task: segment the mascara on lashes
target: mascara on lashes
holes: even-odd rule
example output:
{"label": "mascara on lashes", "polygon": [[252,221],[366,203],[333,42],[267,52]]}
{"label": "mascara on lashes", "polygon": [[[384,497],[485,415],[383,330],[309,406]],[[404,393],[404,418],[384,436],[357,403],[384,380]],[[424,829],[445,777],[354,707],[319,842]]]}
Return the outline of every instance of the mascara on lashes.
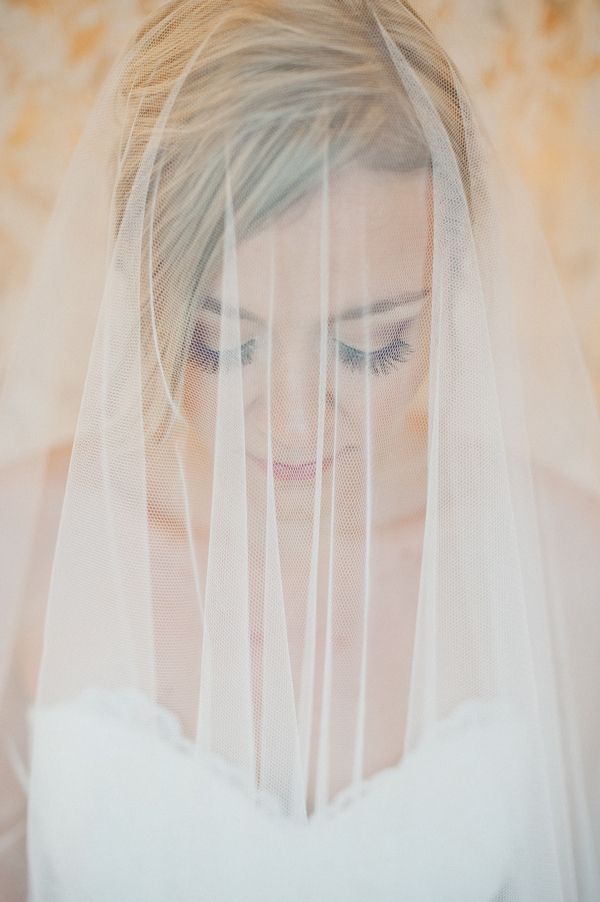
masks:
{"label": "mascara on lashes", "polygon": [[[341,363],[353,372],[363,372],[367,364],[374,375],[386,375],[399,364],[405,363],[413,349],[409,344],[397,335],[389,344],[372,351],[364,351],[341,341],[334,340]],[[204,330],[199,322],[194,332],[190,349],[190,358],[208,372],[216,372],[223,363],[228,367],[239,362],[244,366],[252,363],[256,346],[256,339],[251,339],[239,346],[222,352],[206,344],[202,337]],[[408,323],[404,322],[399,328],[405,328]]]}

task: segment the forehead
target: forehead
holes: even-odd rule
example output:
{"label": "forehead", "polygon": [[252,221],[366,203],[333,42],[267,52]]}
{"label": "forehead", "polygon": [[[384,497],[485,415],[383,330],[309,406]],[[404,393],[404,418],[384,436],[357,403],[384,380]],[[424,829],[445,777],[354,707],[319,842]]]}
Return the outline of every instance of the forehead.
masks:
{"label": "forehead", "polygon": [[326,276],[329,312],[335,314],[355,307],[366,301],[424,289],[428,275],[431,226],[431,186],[429,169],[422,169],[407,173],[372,171],[349,165],[331,178],[327,193],[321,187],[272,221],[258,233],[240,242],[236,249],[237,276],[240,306],[257,317],[268,319],[269,289],[273,286],[274,316],[301,321],[319,318],[322,279]]}

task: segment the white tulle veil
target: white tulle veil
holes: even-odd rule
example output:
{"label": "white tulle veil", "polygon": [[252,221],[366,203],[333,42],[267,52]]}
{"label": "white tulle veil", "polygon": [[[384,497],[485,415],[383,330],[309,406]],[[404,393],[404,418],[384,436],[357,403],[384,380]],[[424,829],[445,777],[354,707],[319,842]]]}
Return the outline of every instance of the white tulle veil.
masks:
{"label": "white tulle veil", "polygon": [[[135,720],[142,699],[177,718],[189,747],[237,775],[241,793],[294,822],[307,823],[340,795],[414,752],[449,718],[475,704],[501,727],[480,775],[497,792],[482,809],[481,832],[506,817],[509,839],[499,886],[503,901],[595,899],[599,890],[597,851],[600,793],[598,686],[600,431],[586,371],[537,225],[519,186],[500,170],[454,68],[420,18],[401,0],[230,2],[184,0],[163,8],[136,36],[103,88],[63,188],[35,274],[0,402],[3,597],[0,645],[4,798],[2,856],[15,862],[26,841],[31,898],[44,899],[49,880],[45,815],[49,760],[86,775],[84,714],[120,698],[121,716]],[[47,727],[51,712],[73,715],[73,730]]]}

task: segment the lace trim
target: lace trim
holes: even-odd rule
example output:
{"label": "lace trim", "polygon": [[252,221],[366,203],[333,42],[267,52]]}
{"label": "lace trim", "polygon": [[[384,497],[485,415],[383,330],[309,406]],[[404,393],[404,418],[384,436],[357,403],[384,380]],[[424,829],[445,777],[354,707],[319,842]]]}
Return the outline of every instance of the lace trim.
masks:
{"label": "lace trim", "polygon": [[[181,752],[199,758],[205,767],[268,814],[290,820],[280,800],[267,790],[250,787],[242,770],[221,756],[200,750],[183,732],[181,723],[173,712],[155,702],[143,691],[133,687],[112,690],[88,687],[82,691],[73,705],[87,712],[114,719],[128,729],[134,726],[145,731]],[[335,817],[372,792],[375,788],[400,774],[407,759],[433,740],[444,740],[460,731],[481,728],[490,718],[489,705],[476,699],[464,702],[446,719],[437,723],[417,748],[406,753],[399,762],[341,790],[326,805],[309,815],[303,823],[321,822]]]}

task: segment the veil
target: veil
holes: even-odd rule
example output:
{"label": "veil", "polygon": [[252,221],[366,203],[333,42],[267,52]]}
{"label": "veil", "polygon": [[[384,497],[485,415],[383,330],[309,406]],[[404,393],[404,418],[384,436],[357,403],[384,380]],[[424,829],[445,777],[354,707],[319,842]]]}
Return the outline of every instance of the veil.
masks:
{"label": "veil", "polygon": [[[17,900],[125,899],[439,899],[565,902],[598,899],[600,820],[599,614],[600,428],[589,379],[538,225],[521,188],[498,164],[452,63],[417,14],[402,0],[177,0],[148,20],[114,67],[99,97],[63,187],[34,276],[0,399],[2,623],[0,637],[0,879]],[[323,836],[308,855],[301,836]],[[382,796],[377,818],[364,805]]]}

